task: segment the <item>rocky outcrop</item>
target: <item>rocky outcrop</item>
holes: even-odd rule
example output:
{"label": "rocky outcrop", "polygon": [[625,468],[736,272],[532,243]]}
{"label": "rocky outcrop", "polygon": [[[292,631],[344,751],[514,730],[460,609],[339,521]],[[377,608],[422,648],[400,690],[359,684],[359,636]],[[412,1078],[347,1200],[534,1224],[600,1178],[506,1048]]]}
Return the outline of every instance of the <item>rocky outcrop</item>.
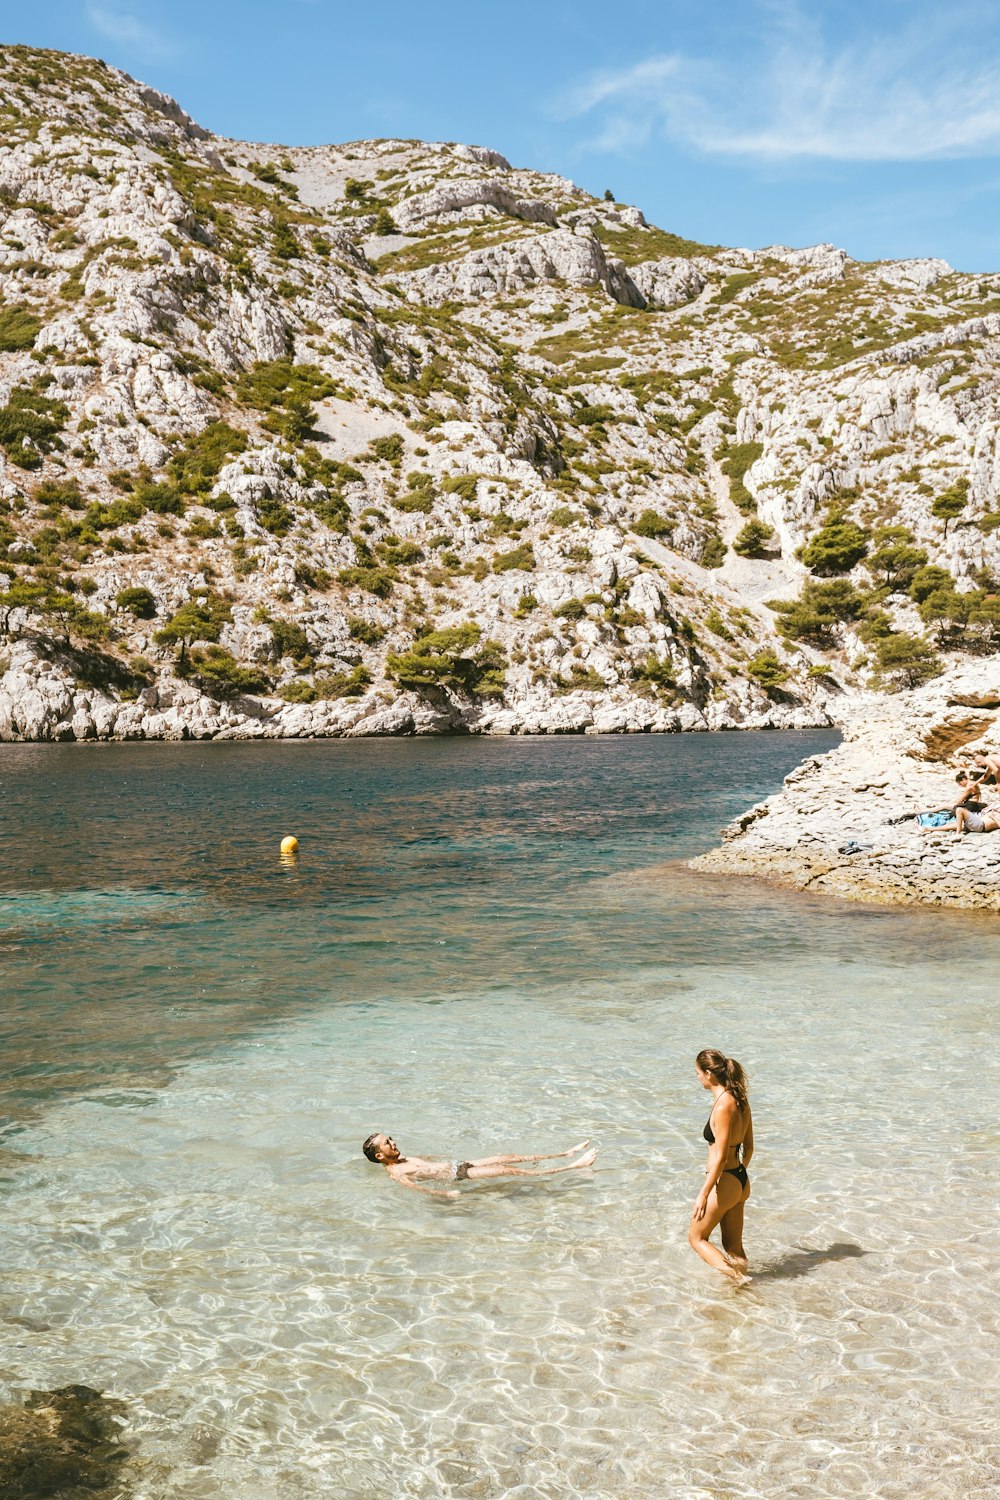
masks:
{"label": "rocky outcrop", "polygon": [[71,1385],[52,1391],[30,1391],[23,1404],[0,1407],[0,1492],[5,1500],[41,1500],[45,1497],[85,1495],[98,1499],[122,1495],[129,1452],[122,1443],[119,1423],[125,1413],[125,1405],[83,1385]]}
{"label": "rocky outcrop", "polygon": [[555,226],[558,221],[554,208],[546,202],[519,196],[509,184],[497,179],[470,178],[466,179],[451,179],[427,191],[403,199],[396,207],[394,216],[400,229],[405,232],[430,220],[442,219],[474,207],[489,207],[512,219]]}
{"label": "rocky outcrop", "polygon": [[632,268],[628,275],[646,305],[654,308],[669,309],[695,299],[704,289],[707,278],[694,260],[682,257],[665,257],[658,260],[642,262]]}
{"label": "rocky outcrop", "polygon": [[[695,868],[718,873],[743,875],[868,903],[950,906],[1000,911],[1000,832],[964,835],[919,828],[911,814],[952,804],[959,793],[954,777],[962,756],[1000,748],[1000,664],[980,663],[956,669],[927,688],[890,701],[855,704],[844,725],[844,742],[827,754],[809,758],[786,778],[783,790],[740,816],[723,833],[723,845],[692,862]],[[1000,802],[1000,789],[985,788],[983,797]]]}
{"label": "rocky outcrop", "polygon": [[625,694],[574,691],[557,698],[540,689],[509,695],[500,705],[445,690],[388,694],[383,688],[329,701],[294,703],[245,693],[219,698],[165,670],[126,700],[107,686],[82,685],[74,676],[74,663],[45,641],[21,640],[11,650],[0,683],[0,742],[18,742],[325,738],[463,733],[493,735],[585,733],[663,733],[713,729],[813,728],[831,722],[822,708],[797,705],[764,705],[750,692],[742,704],[714,703],[703,711],[688,703],[670,708]]}
{"label": "rocky outcrop", "polygon": [[[456,297],[475,302],[483,298],[512,295],[545,281],[582,289],[601,288],[618,303],[639,307],[646,303],[621,261],[607,258],[599,241],[590,233],[555,228],[551,233],[474,251],[456,261],[432,268],[420,275],[419,282],[422,298],[436,303]],[[664,295],[670,296],[668,272],[662,279]]]}

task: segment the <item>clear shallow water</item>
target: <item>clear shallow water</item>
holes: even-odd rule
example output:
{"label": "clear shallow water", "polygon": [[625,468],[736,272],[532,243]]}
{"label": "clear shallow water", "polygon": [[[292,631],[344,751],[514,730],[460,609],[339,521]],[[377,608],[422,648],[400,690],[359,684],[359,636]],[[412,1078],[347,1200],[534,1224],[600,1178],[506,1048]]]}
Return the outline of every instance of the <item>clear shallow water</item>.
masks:
{"label": "clear shallow water", "polygon": [[[752,735],[653,739],[237,746],[11,747],[0,751],[7,859],[0,885],[6,1119],[0,1162],[6,1273],[0,1295],[0,1371],[7,1393],[82,1380],[126,1398],[142,1462],[139,1493],[153,1497],[443,1496],[980,1497],[998,1487],[993,1384],[998,1319],[996,978],[1000,941],[994,918],[875,911],[692,875],[681,863],[825,737]],[[740,1290],[713,1276],[686,1248],[686,1220],[702,1171],[705,1097],[693,1082],[692,1056],[704,1044],[723,1045],[751,1069],[757,1140],[747,1237],[757,1279]],[[567,1146],[589,1134],[602,1150],[592,1173],[481,1189],[450,1205],[397,1190],[359,1156],[361,1138],[385,1126],[413,1150],[454,1154]],[[303,840],[298,864],[282,865],[275,851],[285,831]]]}

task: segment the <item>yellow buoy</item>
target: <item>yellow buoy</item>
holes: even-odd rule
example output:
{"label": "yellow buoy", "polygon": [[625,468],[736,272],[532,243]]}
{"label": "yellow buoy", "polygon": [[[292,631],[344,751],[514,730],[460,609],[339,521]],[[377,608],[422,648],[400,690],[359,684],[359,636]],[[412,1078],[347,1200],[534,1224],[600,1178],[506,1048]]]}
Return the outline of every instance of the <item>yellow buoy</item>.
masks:
{"label": "yellow buoy", "polygon": [[289,855],[297,852],[299,847],[297,838],[293,836],[287,836],[282,839],[280,846],[280,851],[282,855]]}

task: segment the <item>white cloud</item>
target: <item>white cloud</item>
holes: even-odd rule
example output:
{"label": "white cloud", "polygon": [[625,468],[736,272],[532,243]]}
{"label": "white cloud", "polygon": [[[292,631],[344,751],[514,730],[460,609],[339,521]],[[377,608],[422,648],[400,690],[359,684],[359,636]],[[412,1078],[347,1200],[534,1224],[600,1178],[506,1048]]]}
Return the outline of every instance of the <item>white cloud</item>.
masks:
{"label": "white cloud", "polygon": [[103,36],[117,43],[132,53],[149,58],[161,58],[172,54],[175,49],[169,39],[134,15],[91,5],[87,8],[88,18],[92,26]]}
{"label": "white cloud", "polygon": [[777,162],[805,158],[850,161],[911,161],[992,155],[1000,150],[1000,59],[988,55],[948,61],[934,26],[830,49],[793,7],[780,7],[776,29],[763,37],[762,53],[712,63],[676,54],[651,56],[624,70],[594,74],[568,91],[555,112],[565,118],[592,116],[600,122],[598,133],[586,143],[591,149],[624,152],[661,134],[708,154]]}

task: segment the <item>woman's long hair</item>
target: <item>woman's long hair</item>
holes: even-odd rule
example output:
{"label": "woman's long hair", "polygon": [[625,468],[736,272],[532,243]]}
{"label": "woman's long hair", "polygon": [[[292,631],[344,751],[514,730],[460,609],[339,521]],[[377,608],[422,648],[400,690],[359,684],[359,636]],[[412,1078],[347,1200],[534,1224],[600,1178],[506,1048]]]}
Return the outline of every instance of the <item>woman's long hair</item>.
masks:
{"label": "woman's long hair", "polygon": [[735,1098],[741,1113],[748,1107],[748,1081],[746,1073],[738,1061],[725,1055],[716,1049],[709,1048],[701,1050],[696,1059],[696,1064],[699,1069],[710,1076]]}

